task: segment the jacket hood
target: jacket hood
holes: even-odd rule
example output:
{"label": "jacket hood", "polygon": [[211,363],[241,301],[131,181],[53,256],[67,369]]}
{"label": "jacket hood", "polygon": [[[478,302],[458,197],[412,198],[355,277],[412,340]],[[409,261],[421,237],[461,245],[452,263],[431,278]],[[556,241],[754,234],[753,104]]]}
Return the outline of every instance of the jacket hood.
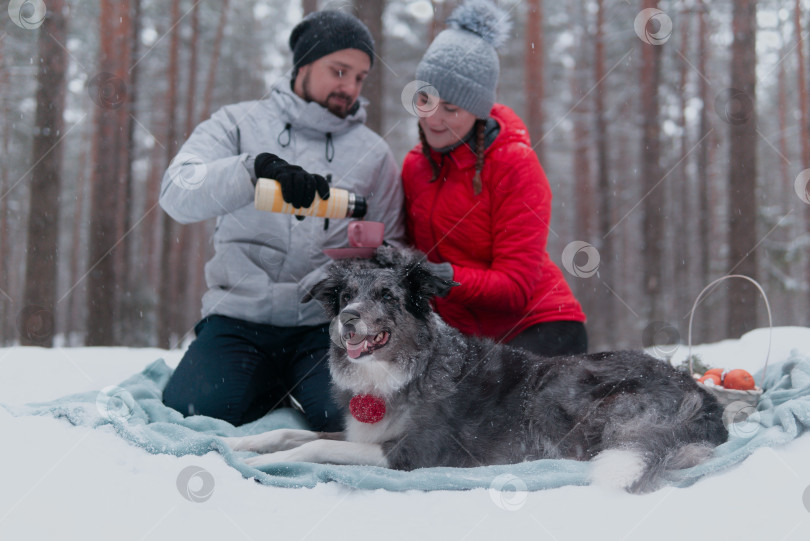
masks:
{"label": "jacket hood", "polygon": [[267,99],[262,101],[268,101],[273,104],[267,104],[274,112],[278,110],[282,111],[281,118],[293,128],[313,130],[317,132],[338,134],[349,130],[356,125],[365,123],[367,115],[365,108],[368,102],[363,96],[359,97],[355,111],[344,118],[340,118],[318,103],[305,101],[291,90],[291,78],[285,77],[274,84]]}
{"label": "jacket hood", "polygon": [[490,147],[490,149],[507,144],[514,143],[521,143],[531,145],[530,137],[527,129],[524,123],[516,113],[510,108],[501,104],[495,104],[490,114],[501,126],[501,130],[499,135]]}

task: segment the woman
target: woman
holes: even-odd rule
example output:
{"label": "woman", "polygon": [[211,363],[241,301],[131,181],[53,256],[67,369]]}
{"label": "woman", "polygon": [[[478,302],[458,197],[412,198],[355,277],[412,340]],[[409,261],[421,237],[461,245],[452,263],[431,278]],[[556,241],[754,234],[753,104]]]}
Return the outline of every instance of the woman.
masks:
{"label": "woman", "polygon": [[505,14],[487,1],[471,0],[455,10],[448,20],[449,27],[436,37],[417,67],[416,78],[434,88],[418,95],[420,143],[406,156],[402,172],[410,239],[416,248],[426,253],[432,269],[442,276],[460,283],[445,297],[436,299],[436,310],[447,322],[465,333],[485,336],[544,355],[583,353],[588,349],[584,313],[568,287],[559,268],[550,260],[546,247],[551,211],[551,189],[531,144],[525,125],[511,109],[494,101],[500,66],[495,48],[503,42],[510,28]]}

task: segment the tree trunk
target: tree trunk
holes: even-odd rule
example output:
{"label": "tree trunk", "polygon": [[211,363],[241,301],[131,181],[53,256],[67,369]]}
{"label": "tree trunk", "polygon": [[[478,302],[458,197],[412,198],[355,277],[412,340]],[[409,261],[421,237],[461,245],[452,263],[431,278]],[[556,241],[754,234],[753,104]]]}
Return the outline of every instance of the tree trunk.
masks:
{"label": "tree trunk", "polygon": [[[662,293],[662,270],[663,246],[665,237],[664,226],[664,191],[659,185],[662,176],[660,165],[660,129],[659,96],[663,44],[649,44],[642,40],[640,44],[641,48],[641,61],[640,94],[642,127],[641,176],[644,195],[643,247],[644,263],[644,290],[648,303],[646,311],[647,323],[663,320]],[[642,9],[658,9],[658,0],[643,0]]]}
{"label": "tree trunk", "polygon": [[[697,150],[696,163],[696,170],[698,197],[698,209],[697,214],[698,226],[699,266],[698,277],[701,288],[709,284],[715,276],[712,267],[712,261],[718,259],[718,220],[714,219],[719,201],[719,185],[723,182],[714,174],[714,163],[716,162],[717,142],[713,132],[714,99],[710,82],[707,78],[711,55],[709,43],[712,32],[708,8],[704,0],[698,4],[698,50],[697,54],[698,90],[701,106],[697,139],[701,142]],[[720,302],[709,296],[706,302],[701,305],[702,317],[708,323],[694,328],[694,339],[697,343],[723,338],[725,334],[725,325],[717,322],[723,321],[720,313],[715,313]]]}
{"label": "tree trunk", "polygon": [[116,177],[117,189],[117,211],[116,234],[118,244],[113,253],[115,267],[116,285],[115,299],[116,309],[115,334],[118,338],[117,343],[124,346],[130,344],[126,337],[132,303],[129,282],[128,250],[129,244],[130,213],[132,204],[131,196],[132,162],[133,144],[131,140],[134,129],[134,121],[131,113],[134,102],[133,83],[129,67],[132,63],[133,53],[133,16],[130,1],[117,3],[119,27],[118,32],[121,37],[118,41],[118,72],[127,90],[127,95],[116,110],[118,127],[116,144],[118,155],[118,169]]}
{"label": "tree trunk", "polygon": [[203,99],[203,105],[201,113],[201,119],[204,120],[208,118],[211,109],[213,96],[213,90],[216,77],[217,67],[221,52],[225,26],[227,21],[227,15],[230,3],[230,0],[222,0],[220,17],[214,42],[212,57],[210,61],[210,66]]}
{"label": "tree trunk", "polygon": [[[205,285],[204,266],[207,260],[207,252],[208,240],[213,233],[209,229],[209,225],[206,221],[189,225],[191,232],[192,257],[188,260],[192,270],[191,276],[188,281],[189,285],[188,306],[186,311],[188,316],[196,320],[199,316],[200,300],[206,289]],[[201,121],[207,119],[211,104],[211,99],[217,64],[227,16],[228,1],[226,0],[223,5],[215,39],[216,46],[205,88],[204,87],[203,113],[198,120]],[[303,4],[304,16],[317,10],[317,0],[305,0]]]}
{"label": "tree trunk", "polygon": [[67,55],[63,46],[67,37],[64,0],[54,0],[49,3],[46,18],[39,30],[38,42],[39,52],[38,57],[36,127],[33,143],[28,232],[23,309],[17,318],[21,345],[53,346],[54,309],[56,298],[59,217],[59,202],[61,182],[62,149],[61,140],[63,136],[66,83]]}
{"label": "tree trunk", "polygon": [[383,107],[384,97],[383,70],[387,69],[381,60],[384,48],[384,39],[382,19],[386,4],[386,0],[354,0],[356,10],[361,21],[366,24],[375,42],[375,54],[374,65],[363,84],[362,95],[368,99],[366,126],[377,133],[382,133],[384,120],[384,111]]}
{"label": "tree trunk", "polygon": [[440,24],[444,19],[442,9],[446,4],[443,2],[439,2],[436,0],[431,0],[431,5],[433,13],[433,17],[430,24],[427,40],[429,45],[433,41],[440,31]]}
{"label": "tree trunk", "polygon": [[[124,172],[122,198],[125,203],[123,210],[123,228],[127,235],[127,243],[120,248],[123,264],[120,271],[120,281],[125,287],[120,303],[122,315],[122,345],[142,345],[135,340],[133,333],[138,327],[141,320],[141,309],[142,299],[137,297],[140,281],[144,279],[144,274],[139,271],[142,266],[137,258],[136,243],[131,235],[132,219],[135,208],[135,189],[134,174],[132,165],[136,150],[135,133],[138,80],[140,69],[140,63],[133,64],[132,60],[139,57],[139,49],[141,25],[141,0],[131,0],[130,17],[129,45],[122,56],[122,69],[126,69],[129,76],[127,112],[127,117],[123,120],[127,128]],[[136,222],[141,219],[138,215]]]}
{"label": "tree trunk", "polygon": [[[791,155],[790,144],[788,139],[789,121],[788,79],[785,62],[780,62],[778,68],[777,90],[778,98],[777,108],[778,112],[779,139],[778,144],[781,157],[779,161],[779,175],[780,181],[771,187],[772,193],[767,196],[772,197],[777,201],[790,201],[793,193],[793,180],[791,176],[791,162],[786,158]],[[772,282],[780,291],[785,293],[788,320],[794,322],[800,322],[804,319],[805,307],[804,298],[791,287],[787,286],[782,279],[777,278]],[[776,261],[772,263],[779,266],[781,271],[787,276],[800,276],[804,269],[804,264],[802,256],[796,261],[789,257],[781,259],[782,263]],[[788,227],[779,241],[788,244],[801,234],[802,217],[798,216],[797,223]],[[784,58],[788,53],[788,42],[783,42],[780,52],[780,58]],[[783,25],[780,21],[779,28],[780,35],[784,35],[783,30]]]}
{"label": "tree trunk", "polygon": [[[162,215],[161,240],[161,247],[158,310],[158,347],[169,348],[172,331],[174,327],[174,310],[177,298],[177,288],[173,253],[177,252],[175,247],[178,231],[175,223],[164,211]],[[167,131],[166,144],[167,158],[165,163],[167,167],[175,155],[178,147],[177,136],[177,121],[176,114],[177,92],[179,75],[178,71],[179,41],[180,29],[176,26],[180,19],[180,0],[172,0],[171,10],[172,24],[170,50],[167,77],[169,83],[166,107]]]}
{"label": "tree trunk", "polygon": [[445,0],[439,1],[435,0],[431,0],[431,7],[432,5],[434,15],[429,28],[428,43],[431,43],[435,38],[444,28],[444,21],[458,3],[458,0]]}
{"label": "tree trunk", "polygon": [[804,41],[802,31],[802,13],[801,0],[795,0],[794,13],[794,33],[796,37],[797,73],[799,100],[800,122],[800,135],[801,149],[802,169],[810,168],[810,114],[808,114],[808,106],[810,106],[810,102],[808,102],[808,92],[805,67]]}
{"label": "tree trunk", "polygon": [[[810,231],[810,205],[805,207],[804,216],[804,226],[803,233]],[[808,299],[808,295],[805,295],[805,306],[809,309],[805,313],[804,325],[810,326],[810,299]],[[810,283],[810,257],[805,254],[808,266],[805,272],[805,283]],[[808,132],[810,132],[810,118],[805,118],[804,124]],[[808,13],[804,26],[806,28],[810,28],[810,13]],[[810,96],[806,95],[804,97],[804,102],[810,108]],[[807,57],[807,68],[805,72],[810,71],[810,54]],[[805,163],[801,166],[810,169],[810,163]],[[810,188],[805,188],[805,190],[810,189]]]}
{"label": "tree trunk", "polygon": [[[83,144],[78,163],[76,182],[76,202],[71,233],[71,244],[72,248],[70,256],[69,284],[76,284],[81,277],[80,256],[82,241],[81,236],[84,223],[84,213],[85,193],[87,182],[87,158],[91,150]],[[80,288],[76,287],[68,295],[67,321],[65,331],[65,343],[69,346],[73,345],[71,338],[79,321],[79,304],[78,300]]]}
{"label": "tree trunk", "polygon": [[[9,169],[8,159],[1,159],[0,164],[0,344],[5,345],[13,333],[9,331],[9,323],[11,319],[12,299],[9,292],[10,281],[9,276],[11,252],[8,242],[8,231]],[[0,100],[0,105],[2,109],[2,136],[0,136],[0,148],[3,156],[9,156],[10,130],[9,100]],[[0,39],[0,96],[8,91],[8,73],[4,59],[4,46],[5,40]]]}
{"label": "tree trunk", "polygon": [[704,0],[701,0],[698,7],[698,72],[700,76],[698,82],[698,89],[701,105],[698,140],[703,142],[699,145],[697,157],[698,209],[698,243],[700,251],[699,258],[700,263],[699,282],[702,288],[711,281],[711,269],[710,262],[713,255],[710,238],[712,209],[709,203],[710,175],[709,151],[711,143],[708,137],[712,129],[711,125],[710,108],[712,104],[710,96],[710,85],[706,77],[708,62],[710,53],[709,44],[708,9]]}
{"label": "tree trunk", "polygon": [[[778,114],[779,136],[779,153],[783,156],[788,156],[790,152],[787,133],[788,131],[788,110],[789,106],[788,102],[787,75],[784,62],[780,62],[778,70],[778,77],[777,81],[778,91],[778,101],[777,106]],[[786,193],[786,188],[792,185],[793,181],[791,177],[790,161],[784,159],[780,159],[780,175],[781,181],[779,184],[781,188],[778,194],[778,200],[782,200]],[[783,46],[781,53],[783,56],[786,52]]]}
{"label": "tree trunk", "polygon": [[303,15],[305,16],[318,10],[318,0],[302,0],[302,5]]}
{"label": "tree trunk", "polygon": [[[164,214],[159,206],[159,200],[162,177],[167,151],[165,145],[156,138],[153,146],[149,153],[149,168],[143,213],[147,217],[144,221],[144,238],[140,260],[145,268],[146,280],[151,287],[159,284],[160,265],[161,225]],[[156,134],[166,134],[166,119],[162,113],[153,114],[152,131]],[[166,95],[159,97],[155,106],[159,109],[165,110],[162,101],[166,99]],[[159,296],[155,293],[155,300]]]}
{"label": "tree trunk", "polygon": [[[679,154],[678,177],[672,188],[673,207],[672,214],[675,223],[682,224],[673,231],[673,246],[672,268],[674,269],[673,284],[675,313],[680,314],[687,313],[692,303],[691,297],[695,289],[691,283],[692,271],[693,267],[691,263],[696,259],[697,254],[693,253],[694,239],[693,234],[693,222],[691,218],[694,214],[691,204],[692,183],[689,165],[690,148],[689,143],[689,127],[686,120],[688,79],[691,71],[685,59],[680,57],[678,69],[678,114],[677,121],[681,130]],[[689,57],[691,27],[688,9],[682,9],[680,13],[680,52],[684,57]]]}
{"label": "tree trunk", "polygon": [[[570,84],[572,101],[574,140],[573,164],[576,208],[576,229],[575,233],[580,240],[591,239],[596,232],[594,220],[595,213],[594,186],[591,157],[592,144],[588,121],[591,117],[586,98],[586,91],[593,83],[590,73],[597,75],[599,70],[604,70],[604,66],[593,71],[587,62],[591,57],[586,47],[577,47],[576,65],[570,73]],[[581,0],[575,4],[569,4],[568,14],[575,21],[583,8]],[[578,41],[584,45],[584,37],[590,35],[587,29],[587,24],[577,24],[576,28]]]}
{"label": "tree trunk", "polygon": [[527,6],[525,36],[525,62],[524,93],[526,101],[526,123],[536,153],[541,162],[544,162],[543,128],[544,124],[543,106],[544,96],[544,57],[543,34],[543,7],[542,0],[527,0]]}
{"label": "tree trunk", "polygon": [[[606,73],[605,64],[606,60],[605,45],[605,9],[604,0],[597,0],[597,9],[594,39],[594,84],[598,85],[594,93],[595,146],[597,159],[596,184],[599,242],[597,246],[602,264],[599,269],[599,281],[609,286],[614,275],[610,272],[612,267],[618,260],[614,241],[611,233],[614,223],[612,214],[613,200],[613,191],[610,181],[610,172],[608,138],[605,101],[607,85],[605,81]],[[599,318],[606,322],[613,321],[615,316],[614,294],[602,289],[597,293]],[[614,282],[613,287],[618,287]]]}
{"label": "tree trunk", "polygon": [[[810,97],[807,83],[803,32],[802,23],[803,17],[801,0],[795,0],[794,11],[794,33],[796,37],[797,71],[799,101],[800,125],[799,131],[801,148],[801,165],[800,170],[810,169],[810,114],[807,110],[810,106]],[[801,228],[802,235],[806,235],[810,229],[810,206],[806,206],[805,214],[798,219],[805,222]],[[803,256],[806,267],[804,284],[810,280],[810,257],[805,249]],[[810,302],[805,294],[805,310],[810,309]],[[807,314],[806,324],[810,324],[810,314]]]}
{"label": "tree trunk", "polygon": [[[733,35],[731,69],[731,89],[727,92],[724,113],[729,126],[730,145],[729,150],[729,207],[730,271],[756,278],[758,273],[755,247],[758,241],[756,232],[757,214],[756,107],[756,0],[736,0],[733,10]],[[729,337],[734,338],[756,327],[758,292],[747,280],[732,280],[729,285],[728,308],[729,312],[727,331]]]}
{"label": "tree trunk", "polygon": [[[628,333],[616,333],[615,328],[634,329],[643,319],[643,315],[634,311],[632,307],[644,306],[646,302],[641,285],[642,276],[640,270],[643,264],[639,247],[641,240],[640,232],[623,220],[621,234],[618,228],[611,233],[612,253],[616,254],[609,260],[611,276],[617,276],[613,283],[617,294],[610,293],[610,300],[614,306],[615,319],[603,322],[605,330],[604,349],[608,348],[612,349],[638,347],[638,335],[633,336]],[[611,142],[611,147],[616,155],[613,161],[617,164],[614,179],[631,179],[637,176],[637,151],[638,139],[636,130],[622,129],[617,131]],[[613,192],[604,196],[612,200],[617,208],[621,199],[626,199],[630,193],[635,202],[640,196],[637,181],[632,183],[615,181],[613,185]],[[618,108],[615,114],[617,118],[633,118],[635,106],[634,100],[625,100]]]}
{"label": "tree trunk", "polygon": [[[573,198],[575,205],[575,216],[572,229],[576,239],[586,241],[593,238],[596,233],[594,221],[594,184],[591,159],[592,142],[588,123],[591,116],[587,105],[586,90],[592,85],[591,68],[587,61],[592,57],[586,49],[584,37],[589,35],[585,24],[578,23],[583,3],[577,2],[568,5],[568,13],[574,25],[575,38],[581,46],[576,48],[575,55],[576,66],[568,73],[570,90],[573,127],[573,147],[572,159],[573,181]],[[594,278],[586,280],[572,280],[571,285],[586,314],[598,313],[596,283]],[[588,329],[589,337],[593,344],[593,338],[599,334],[599,320],[595,319]]]}
{"label": "tree trunk", "polygon": [[[185,264],[181,275],[177,272],[178,302],[178,317],[174,318],[173,335],[182,336],[193,324],[198,314],[192,307],[196,305],[195,277],[198,273],[198,259],[195,254],[197,250],[197,238],[203,223],[178,226],[180,237],[180,243],[178,250]],[[192,33],[189,45],[190,50],[188,76],[188,89],[185,97],[186,101],[184,139],[188,138],[193,131],[196,121],[194,110],[196,100],[198,44],[199,30],[199,4],[195,4],[191,16]]]}
{"label": "tree trunk", "polygon": [[111,0],[100,0],[100,43],[98,72],[90,81],[91,96],[96,104],[93,165],[91,185],[89,272],[87,283],[88,291],[87,300],[88,306],[86,346],[111,345],[115,344],[116,299],[118,282],[116,274],[115,259],[112,254],[120,239],[117,235],[118,179],[121,140],[118,109],[126,101],[126,86],[122,77],[116,74],[119,70],[121,43],[129,38],[129,34],[123,34],[116,3]]}
{"label": "tree trunk", "polygon": [[194,108],[196,101],[198,58],[199,24],[199,2],[193,6],[190,19],[192,32],[189,46],[190,52],[189,58],[188,87],[186,94],[185,124],[184,139],[188,138],[195,127],[196,119],[194,112]]}

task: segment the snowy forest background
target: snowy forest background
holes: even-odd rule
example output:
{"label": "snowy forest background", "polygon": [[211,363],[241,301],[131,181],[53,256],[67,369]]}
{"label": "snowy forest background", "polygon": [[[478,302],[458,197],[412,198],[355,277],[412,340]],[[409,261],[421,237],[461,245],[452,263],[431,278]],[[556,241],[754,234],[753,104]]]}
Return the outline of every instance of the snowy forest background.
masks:
{"label": "snowy forest background", "polygon": [[[776,325],[809,325],[810,121],[808,92],[810,0],[573,0],[565,2],[501,0],[514,22],[512,38],[502,49],[498,101],[515,109],[526,122],[555,194],[548,250],[587,311],[591,350],[685,343],[690,306],[704,286],[725,274],[744,274],[758,279],[768,293]],[[402,105],[401,92],[412,79],[417,62],[457,0],[324,1],[254,0],[10,0],[0,16],[0,344],[176,346],[190,337],[199,313],[213,222],[180,227],[156,206],[162,174],[193,127],[223,104],[259,98],[290,67],[289,32],[306,11],[328,8],[353,11],[373,29],[379,56],[363,93],[370,101],[369,125],[385,137],[399,162],[417,141],[416,120]],[[728,280],[716,288],[695,313],[694,342],[734,338],[768,321],[757,290],[744,280]]]}

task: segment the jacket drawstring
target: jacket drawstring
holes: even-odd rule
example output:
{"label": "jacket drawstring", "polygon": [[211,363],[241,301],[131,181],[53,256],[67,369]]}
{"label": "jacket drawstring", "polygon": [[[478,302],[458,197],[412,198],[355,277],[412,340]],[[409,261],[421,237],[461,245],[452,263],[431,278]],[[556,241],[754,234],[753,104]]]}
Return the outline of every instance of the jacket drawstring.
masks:
{"label": "jacket drawstring", "polygon": [[[286,123],[283,130],[278,134],[277,140],[280,145],[285,148],[290,145],[291,139],[291,123]],[[286,135],[286,142],[283,142],[282,138]]]}
{"label": "jacket drawstring", "polygon": [[332,139],[332,133],[327,131],[326,136],[326,141],[325,156],[327,161],[331,163],[334,157],[334,147]]}

